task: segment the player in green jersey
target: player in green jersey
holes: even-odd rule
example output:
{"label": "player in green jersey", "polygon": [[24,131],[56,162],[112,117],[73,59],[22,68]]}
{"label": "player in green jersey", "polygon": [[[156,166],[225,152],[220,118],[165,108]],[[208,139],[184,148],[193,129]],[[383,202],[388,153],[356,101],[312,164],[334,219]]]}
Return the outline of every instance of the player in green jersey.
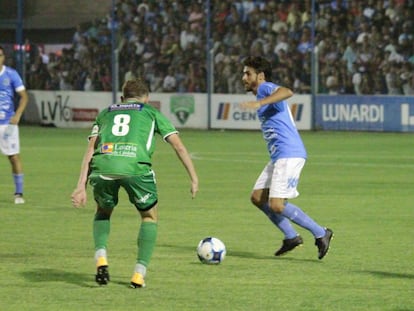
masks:
{"label": "player in green jersey", "polygon": [[97,117],[90,134],[88,146],[82,161],[80,174],[77,186],[72,194],[72,203],[74,207],[80,207],[85,205],[87,199],[86,190],[87,180],[91,184],[97,207],[93,225],[93,232],[95,247],[95,258],[97,270],[96,282],[101,285],[107,284],[109,280],[107,252],[107,245],[110,229],[110,216],[118,201],[118,194],[121,187],[127,192],[130,201],[137,209],[141,217],[141,224],[137,241],[138,248],[137,259],[131,283],[131,287],[135,288],[144,287],[146,271],[156,243],[158,217],[157,212],[158,197],[154,172],[151,168],[152,164],[151,157],[154,151],[155,134],[161,135],[165,141],[171,145],[184,166],[191,180],[191,194],[194,199],[198,189],[198,178],[191,158],[186,148],[179,137],[178,132],[168,119],[160,112],[148,104],[149,98],[149,91],[147,86],[142,80],[135,79],[124,82],[123,89],[122,103],[112,105],[102,111]]}

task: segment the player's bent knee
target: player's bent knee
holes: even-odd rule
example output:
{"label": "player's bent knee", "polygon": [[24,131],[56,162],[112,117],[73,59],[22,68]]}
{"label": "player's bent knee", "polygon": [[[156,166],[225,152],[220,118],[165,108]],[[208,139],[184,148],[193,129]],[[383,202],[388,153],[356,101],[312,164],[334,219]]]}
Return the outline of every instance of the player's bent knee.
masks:
{"label": "player's bent knee", "polygon": [[157,223],[158,221],[158,215],[157,206],[155,205],[154,207],[148,210],[144,211],[139,211],[140,215],[141,215],[142,221],[153,222]]}
{"label": "player's bent knee", "polygon": [[252,195],[250,198],[251,203],[257,207],[258,207],[262,206],[265,202],[264,201],[262,205],[262,203],[260,199]]}
{"label": "player's bent knee", "polygon": [[252,203],[254,205],[260,208],[261,207],[265,204],[267,203],[268,199],[267,192],[262,190],[254,190],[251,195],[250,200]]}
{"label": "player's bent knee", "polygon": [[279,200],[271,199],[270,202],[270,206],[271,210],[278,214],[282,213],[285,207],[284,200]]}
{"label": "player's bent knee", "polygon": [[113,209],[108,209],[98,208],[95,214],[94,220],[98,220],[96,221],[103,220],[109,220],[111,216]]}

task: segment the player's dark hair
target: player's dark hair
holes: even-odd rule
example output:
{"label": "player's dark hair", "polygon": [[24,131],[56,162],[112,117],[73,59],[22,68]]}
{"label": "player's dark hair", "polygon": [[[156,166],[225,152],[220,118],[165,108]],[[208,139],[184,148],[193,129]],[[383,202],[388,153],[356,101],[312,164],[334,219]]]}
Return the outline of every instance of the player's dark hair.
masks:
{"label": "player's dark hair", "polygon": [[149,93],[149,89],[147,85],[142,79],[139,78],[135,79],[127,80],[124,84],[122,88],[123,96],[125,98],[130,98],[147,96]]}
{"label": "player's dark hair", "polygon": [[249,67],[253,68],[255,70],[256,74],[263,72],[266,81],[271,81],[272,73],[272,68],[270,62],[264,58],[260,56],[256,57],[249,56],[243,60],[243,65]]}

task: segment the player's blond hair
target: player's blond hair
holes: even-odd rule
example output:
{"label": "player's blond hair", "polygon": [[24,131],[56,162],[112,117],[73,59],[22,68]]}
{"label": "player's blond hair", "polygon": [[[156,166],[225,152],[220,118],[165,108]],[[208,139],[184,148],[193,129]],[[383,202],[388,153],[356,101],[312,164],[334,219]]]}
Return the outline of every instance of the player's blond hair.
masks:
{"label": "player's blond hair", "polygon": [[149,89],[146,83],[142,79],[138,78],[135,79],[127,80],[124,84],[122,88],[123,96],[125,98],[139,98],[144,97],[149,95]]}

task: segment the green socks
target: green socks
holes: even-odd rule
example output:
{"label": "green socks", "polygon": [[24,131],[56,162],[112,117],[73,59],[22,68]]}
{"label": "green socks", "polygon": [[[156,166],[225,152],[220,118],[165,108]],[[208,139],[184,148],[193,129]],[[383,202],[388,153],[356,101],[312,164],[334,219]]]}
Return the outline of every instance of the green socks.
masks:
{"label": "green socks", "polygon": [[[153,253],[155,247],[157,235],[157,223],[151,222],[142,222],[140,228],[138,235],[137,243],[138,247],[137,259],[137,263],[142,265],[146,267],[149,263]],[[110,231],[110,220],[94,220],[93,227],[93,234],[95,246],[95,250],[100,249],[107,249],[107,244]]]}
{"label": "green socks", "polygon": [[157,233],[157,223],[151,222],[142,222],[138,236],[137,244],[138,246],[138,252],[137,263],[141,264],[145,266],[148,266],[153,253],[154,248],[156,243]]}
{"label": "green socks", "polygon": [[110,231],[110,221],[108,220],[94,220],[93,225],[93,234],[95,246],[95,250],[100,249],[107,249],[107,244]]}

